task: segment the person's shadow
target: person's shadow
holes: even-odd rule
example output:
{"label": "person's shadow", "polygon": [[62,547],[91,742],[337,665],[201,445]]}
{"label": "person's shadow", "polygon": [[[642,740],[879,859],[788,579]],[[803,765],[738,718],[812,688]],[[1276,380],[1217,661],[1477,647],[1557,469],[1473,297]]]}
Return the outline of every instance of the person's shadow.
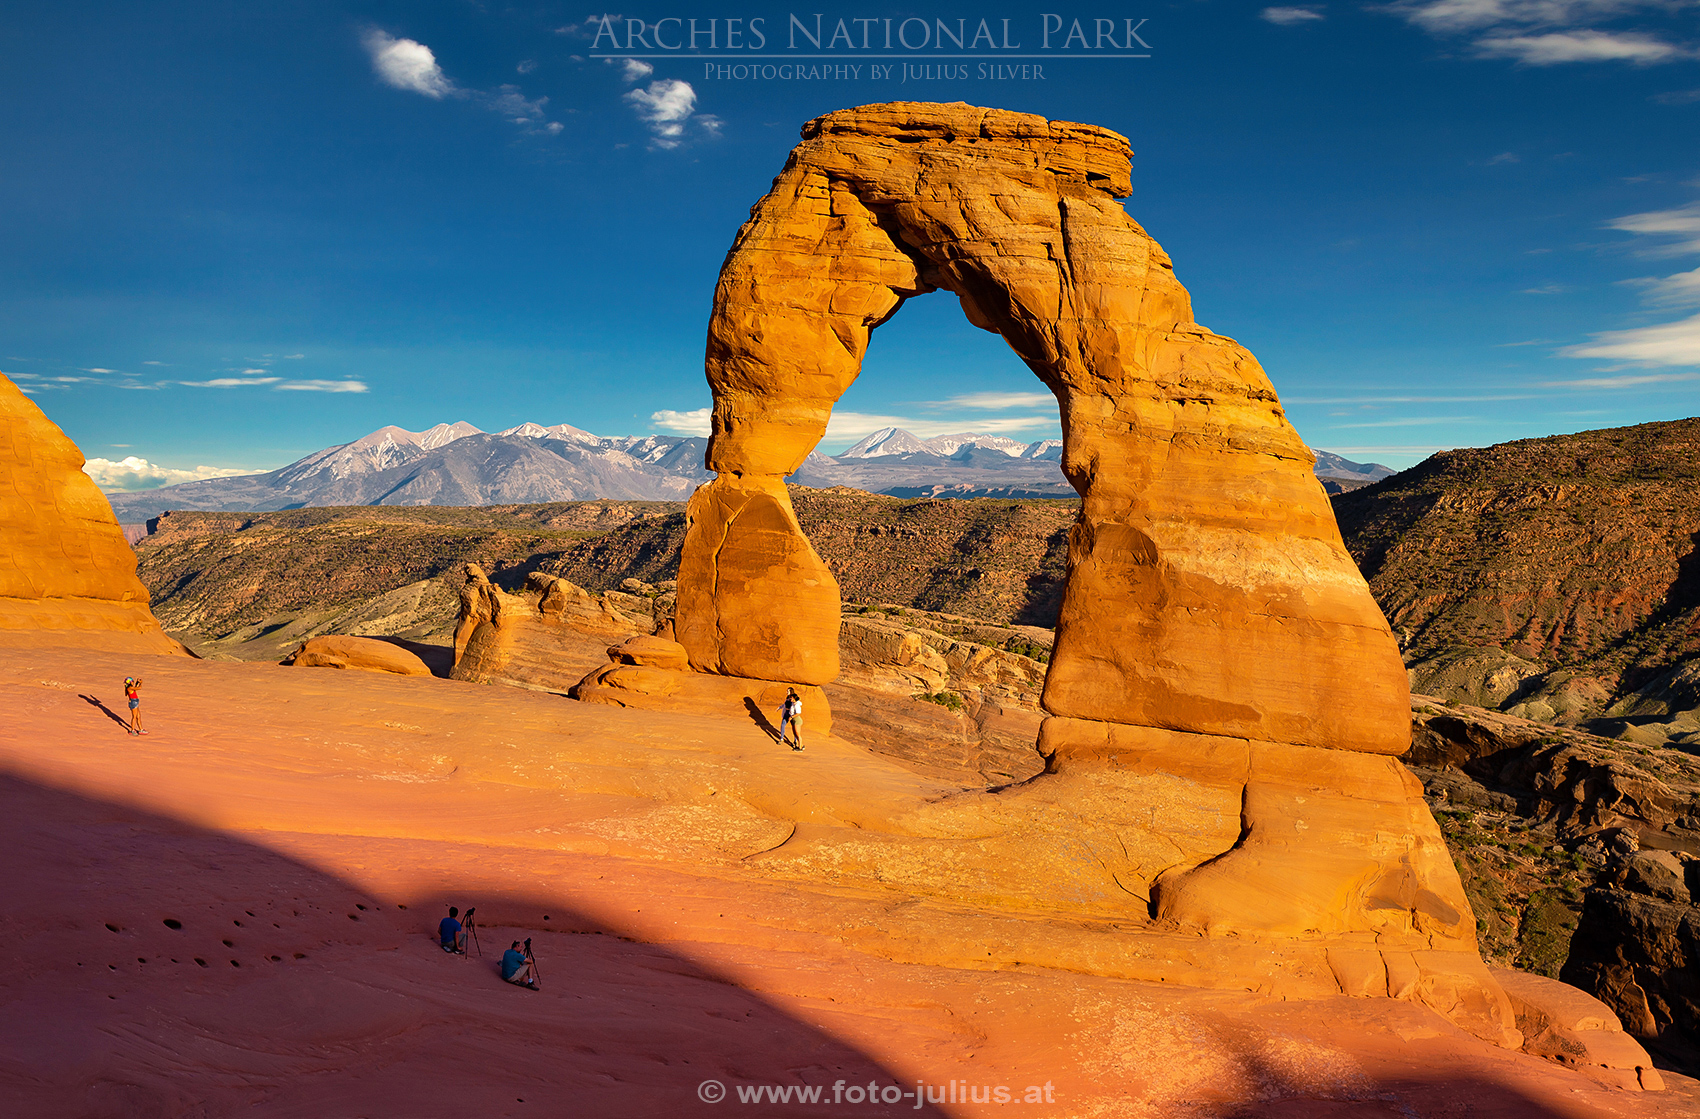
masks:
{"label": "person's shadow", "polygon": [[84,694],[78,697],[95,707],[120,726],[128,730],[129,724],[127,720],[106,706],[103,702],[92,696]]}
{"label": "person's shadow", "polygon": [[744,700],[744,705],[753,722],[772,738],[776,742],[782,742],[780,733],[773,725],[767,717],[765,713],[753,698],[746,696]]}

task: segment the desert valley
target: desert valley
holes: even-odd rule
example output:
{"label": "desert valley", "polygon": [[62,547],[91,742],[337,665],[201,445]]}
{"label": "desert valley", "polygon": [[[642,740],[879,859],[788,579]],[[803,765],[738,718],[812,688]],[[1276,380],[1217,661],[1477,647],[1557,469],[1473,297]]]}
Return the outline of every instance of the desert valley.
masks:
{"label": "desert valley", "polygon": [[[270,473],[105,498],[48,411],[0,377],[0,778],[7,859],[0,1091],[14,1114],[40,1117],[690,1115],[1668,1117],[1700,1111],[1700,419],[1445,451],[1404,472],[1312,454],[1251,353],[1199,324],[1165,251],[1126,214],[1128,142],[1110,130],[967,106],[904,102],[835,112],[814,120],[725,259],[708,330],[711,437],[608,440],[572,427],[385,429]],[[1064,440],[919,439],[889,427],[838,457],[815,450],[876,329],[908,298],[954,292],[973,324],[1002,335],[1059,401]],[[538,990],[503,983],[497,960],[519,942],[534,953]],[[469,917],[466,954],[441,951],[438,925],[452,904]],[[779,711],[789,692],[803,703],[794,746]],[[140,677],[138,735],[122,682]]]}

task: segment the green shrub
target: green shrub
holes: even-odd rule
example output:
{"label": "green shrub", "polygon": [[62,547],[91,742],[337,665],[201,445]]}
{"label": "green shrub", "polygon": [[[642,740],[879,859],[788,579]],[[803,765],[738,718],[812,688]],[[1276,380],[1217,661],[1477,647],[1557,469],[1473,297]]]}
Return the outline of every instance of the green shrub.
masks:
{"label": "green shrub", "polygon": [[948,691],[941,691],[936,693],[922,693],[914,697],[920,700],[937,704],[955,712],[960,712],[963,708],[963,701],[958,694]]}

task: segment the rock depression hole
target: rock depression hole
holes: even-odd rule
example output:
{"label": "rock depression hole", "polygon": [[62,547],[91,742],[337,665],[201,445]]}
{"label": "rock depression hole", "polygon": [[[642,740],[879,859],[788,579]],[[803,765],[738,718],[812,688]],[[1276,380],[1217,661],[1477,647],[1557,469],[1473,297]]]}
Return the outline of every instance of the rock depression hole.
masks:
{"label": "rock depression hole", "polygon": [[181,930],[183,926],[181,922],[175,919],[167,918],[162,923],[168,928],[174,930]]}

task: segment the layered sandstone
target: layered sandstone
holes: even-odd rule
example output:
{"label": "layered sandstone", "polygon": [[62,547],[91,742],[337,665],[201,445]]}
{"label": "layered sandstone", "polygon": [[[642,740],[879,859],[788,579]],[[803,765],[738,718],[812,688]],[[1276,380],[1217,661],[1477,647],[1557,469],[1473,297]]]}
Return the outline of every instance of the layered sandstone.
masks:
{"label": "layered sandstone", "polygon": [[75,444],[7,378],[0,376],[0,575],[0,631],[33,635],[56,634],[55,640],[73,640],[115,650],[172,654],[182,652],[180,645],[166,637],[149,610],[149,594],[136,575],[136,559],[113,516],[109,503],[82,469],[85,460]]}
{"label": "layered sandstone", "polygon": [[1105,129],[968,106],[900,103],[845,110],[811,121],[773,187],[738,234],[718,281],[705,363],[716,406],[708,465],[720,475],[693,499],[679,585],[679,637],[699,670],[822,683],[836,673],[836,593],[825,568],[797,527],[781,484],[822,438],[832,406],[856,377],[872,331],[911,297],[943,288],[955,294],[973,323],[1001,334],[1059,399],[1065,437],[1064,471],[1085,502],[1071,540],[1068,585],[1044,705],[1058,715],[1379,753],[1404,750],[1407,687],[1392,636],[1344,548],[1307,449],[1286,419],[1267,377],[1247,350],[1198,324],[1167,256],[1118,204],[1130,192],[1128,142]]}
{"label": "layered sandstone", "polygon": [[[1000,334],[1059,399],[1066,474],[1083,499],[1069,542],[1068,579],[1042,697],[1047,774],[1008,790],[931,805],[825,849],[801,837],[762,860],[773,869],[866,889],[877,885],[997,908],[1058,906],[1099,917],[1150,922],[1147,936],[1205,934],[1216,962],[1185,979],[1420,1000],[1481,1036],[1515,1046],[1514,1012],[1476,954],[1475,919],[1416,779],[1391,757],[1409,746],[1408,684],[1393,636],[1344,547],[1308,452],[1252,355],[1197,323],[1167,256],[1116,202],[1130,193],[1128,143],[1105,129],[965,106],[901,103],[841,111],[816,119],[734,243],[718,282],[705,362],[715,407],[707,465],[718,473],[691,501],[679,574],[676,637],[700,673],[825,684],[840,670],[836,584],[800,529],[783,483],[823,437],[833,404],[856,377],[872,331],[911,297],[941,289],[955,293],[972,323]],[[859,643],[898,642],[882,662],[920,685],[945,676],[939,651],[864,632]]]}
{"label": "layered sandstone", "polygon": [[563,578],[532,572],[520,594],[510,594],[493,584],[477,564],[466,564],[459,616],[455,632],[452,679],[478,683],[498,683],[565,694],[599,661],[606,642],[652,631],[653,618],[627,613],[610,601],[610,595],[593,595]]}

